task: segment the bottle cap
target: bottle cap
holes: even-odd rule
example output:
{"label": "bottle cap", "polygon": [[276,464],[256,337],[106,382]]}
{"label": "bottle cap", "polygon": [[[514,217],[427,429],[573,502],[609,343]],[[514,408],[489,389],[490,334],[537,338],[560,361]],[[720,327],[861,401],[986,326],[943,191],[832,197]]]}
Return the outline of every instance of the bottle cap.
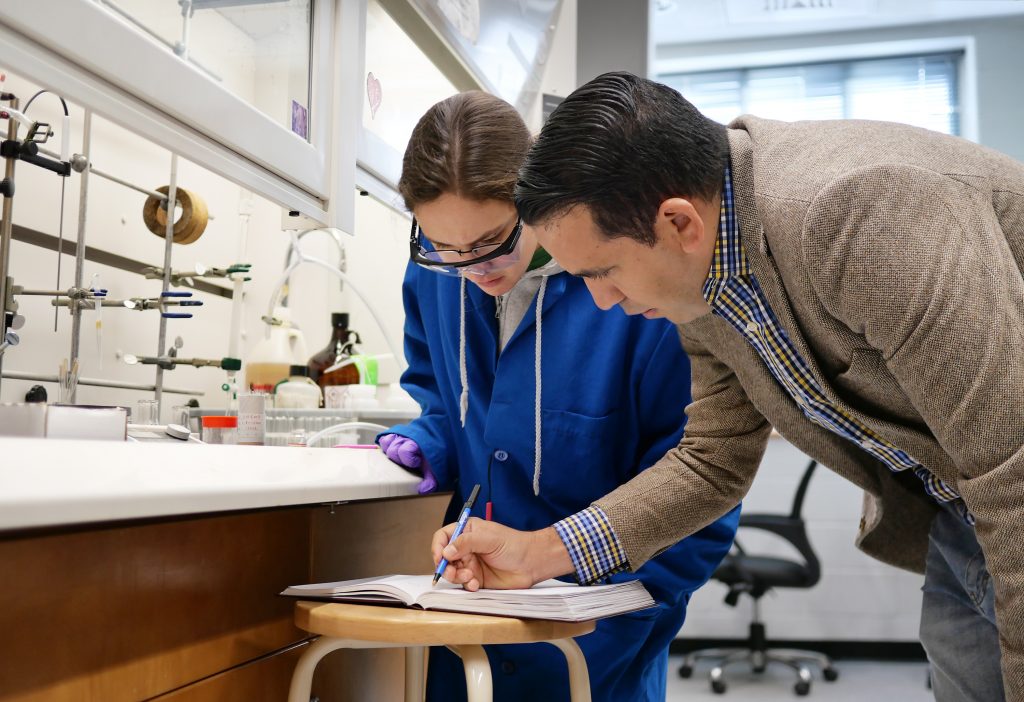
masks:
{"label": "bottle cap", "polygon": [[215,415],[211,416],[202,416],[201,421],[203,428],[236,428],[238,424],[238,418],[235,416],[224,416]]}
{"label": "bottle cap", "polygon": [[341,312],[336,312],[331,314],[331,323],[332,327],[337,327],[348,328],[349,324],[349,313]]}
{"label": "bottle cap", "polygon": [[289,376],[300,376],[309,377],[309,370],[307,366],[303,365],[291,365],[289,368]]}

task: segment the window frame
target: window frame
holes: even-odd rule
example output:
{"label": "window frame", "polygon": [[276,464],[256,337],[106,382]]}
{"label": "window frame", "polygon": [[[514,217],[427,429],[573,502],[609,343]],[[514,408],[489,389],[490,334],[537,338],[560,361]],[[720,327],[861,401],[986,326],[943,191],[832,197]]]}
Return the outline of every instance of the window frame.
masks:
{"label": "window frame", "polygon": [[775,51],[760,51],[738,54],[709,54],[700,56],[659,58],[652,62],[651,79],[660,81],[662,76],[675,74],[748,69],[821,63],[827,63],[959,52],[963,55],[958,74],[958,88],[960,136],[975,142],[979,141],[977,110],[977,78],[975,40],[969,36],[828,46],[821,46]]}

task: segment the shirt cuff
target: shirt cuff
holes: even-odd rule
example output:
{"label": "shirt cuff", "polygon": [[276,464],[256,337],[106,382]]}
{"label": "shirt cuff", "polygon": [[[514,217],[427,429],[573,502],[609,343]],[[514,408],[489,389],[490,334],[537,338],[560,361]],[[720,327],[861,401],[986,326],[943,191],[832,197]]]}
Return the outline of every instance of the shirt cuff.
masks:
{"label": "shirt cuff", "polygon": [[578,582],[585,585],[593,583],[607,576],[628,568],[628,559],[611,526],[606,514],[598,506],[592,506],[554,524],[554,528],[567,549],[573,564]]}

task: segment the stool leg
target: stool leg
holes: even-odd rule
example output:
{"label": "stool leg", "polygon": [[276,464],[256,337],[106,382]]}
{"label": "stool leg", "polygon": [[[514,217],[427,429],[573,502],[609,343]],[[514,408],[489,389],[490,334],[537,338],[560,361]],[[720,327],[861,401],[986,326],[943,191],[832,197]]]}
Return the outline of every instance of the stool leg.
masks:
{"label": "stool leg", "polygon": [[311,695],[311,688],[314,671],[319,662],[324,656],[333,651],[342,648],[351,647],[353,642],[348,640],[330,637],[321,637],[310,645],[300,658],[293,673],[289,693],[288,702],[309,702]]}
{"label": "stool leg", "polygon": [[448,646],[448,648],[457,654],[462,660],[466,674],[467,696],[468,702],[492,702],[493,696],[493,690],[490,663],[482,646],[476,645],[464,645],[460,646]]}
{"label": "stool leg", "polygon": [[405,649],[405,702],[424,702],[424,687],[425,677],[424,662],[425,648],[421,646],[410,646]]}
{"label": "stool leg", "polygon": [[548,641],[561,650],[565,657],[568,665],[570,688],[570,702],[591,702],[591,693],[587,663],[583,653],[573,638]]}

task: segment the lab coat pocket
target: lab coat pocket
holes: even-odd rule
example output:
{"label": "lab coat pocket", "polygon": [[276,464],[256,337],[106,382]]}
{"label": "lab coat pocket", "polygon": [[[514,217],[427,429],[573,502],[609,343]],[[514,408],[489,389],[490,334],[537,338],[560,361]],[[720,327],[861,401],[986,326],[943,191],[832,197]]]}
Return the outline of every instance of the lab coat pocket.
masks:
{"label": "lab coat pocket", "polygon": [[624,479],[623,471],[628,461],[622,450],[624,443],[621,439],[621,419],[617,411],[601,416],[592,416],[561,410],[544,410],[542,416],[542,452],[545,465],[558,470],[565,477],[566,483],[585,505],[617,487]]}
{"label": "lab coat pocket", "polygon": [[563,410],[543,409],[542,414],[542,422],[546,432],[577,438],[588,438],[596,440],[608,439],[614,430],[614,423],[618,413],[613,411],[600,416],[596,416]]}

